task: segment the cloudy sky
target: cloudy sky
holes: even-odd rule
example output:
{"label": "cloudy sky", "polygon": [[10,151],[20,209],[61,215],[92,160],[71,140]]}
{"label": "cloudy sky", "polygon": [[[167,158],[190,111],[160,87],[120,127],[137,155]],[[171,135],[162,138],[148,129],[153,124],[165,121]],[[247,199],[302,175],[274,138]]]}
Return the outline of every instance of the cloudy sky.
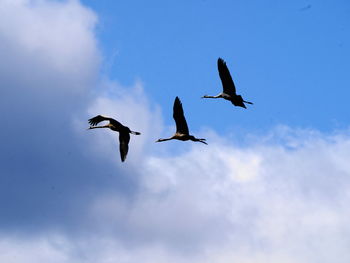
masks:
{"label": "cloudy sky", "polygon": [[[350,259],[350,207],[350,134],[348,101],[350,81],[348,70],[350,66],[350,3],[346,0],[249,1],[207,0],[180,1],[0,0],[0,106],[2,119],[0,161],[0,261],[8,263],[86,263],[212,263],[281,263],[348,263]],[[143,135],[131,137],[129,154],[125,163],[121,163],[118,150],[118,135],[107,130],[87,131],[87,119],[98,114],[110,115]],[[240,94],[254,104],[245,109],[234,107],[227,101],[199,99],[204,94],[216,95],[222,89],[215,62],[219,56],[226,60]],[[208,141],[208,146],[192,142],[153,143],[160,137],[170,136],[175,128],[172,116],[172,105],[175,95],[181,98],[191,133]]]}

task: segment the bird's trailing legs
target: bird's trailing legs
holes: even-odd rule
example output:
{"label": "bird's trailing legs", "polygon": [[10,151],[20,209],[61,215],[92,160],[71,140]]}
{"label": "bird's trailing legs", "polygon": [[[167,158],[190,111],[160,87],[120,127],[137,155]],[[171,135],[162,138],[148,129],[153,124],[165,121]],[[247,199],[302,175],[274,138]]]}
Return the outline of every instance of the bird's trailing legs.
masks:
{"label": "bird's trailing legs", "polygon": [[247,101],[243,100],[244,103],[247,103],[252,105],[254,103]]}
{"label": "bird's trailing legs", "polygon": [[205,143],[206,139],[198,139],[196,138],[192,141],[197,141],[203,143],[207,145],[207,144],[206,141]]}
{"label": "bird's trailing legs", "polygon": [[190,140],[197,142],[197,141],[203,143],[207,145],[206,141],[205,143],[206,139],[200,138],[195,138],[194,136],[190,135],[189,137],[189,141]]}

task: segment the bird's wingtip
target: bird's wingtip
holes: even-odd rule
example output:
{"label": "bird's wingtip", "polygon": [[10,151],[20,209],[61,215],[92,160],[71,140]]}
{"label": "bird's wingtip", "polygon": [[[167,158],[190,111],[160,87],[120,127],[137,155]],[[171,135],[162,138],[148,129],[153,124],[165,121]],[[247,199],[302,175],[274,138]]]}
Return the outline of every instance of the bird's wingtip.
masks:
{"label": "bird's wingtip", "polygon": [[174,105],[177,104],[182,104],[180,99],[177,95],[174,101]]}

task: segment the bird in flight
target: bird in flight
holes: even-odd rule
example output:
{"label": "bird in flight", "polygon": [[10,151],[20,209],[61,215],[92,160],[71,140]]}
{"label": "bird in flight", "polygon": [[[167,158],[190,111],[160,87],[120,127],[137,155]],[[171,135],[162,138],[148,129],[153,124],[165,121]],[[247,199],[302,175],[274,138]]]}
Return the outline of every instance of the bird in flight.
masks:
{"label": "bird in flight", "polygon": [[193,141],[197,141],[206,144],[208,144],[204,141],[207,139],[200,139],[196,138],[192,135],[189,134],[189,131],[187,123],[185,118],[184,113],[180,99],[176,97],[174,102],[173,111],[173,117],[175,121],[176,125],[176,132],[172,137],[164,139],[159,139],[155,142],[161,142],[170,140],[175,139],[183,141],[191,140]]}
{"label": "bird in flight", "polygon": [[237,95],[235,86],[228,68],[225,61],[221,58],[219,58],[217,62],[218,66],[219,75],[222,83],[223,88],[223,92],[215,96],[204,95],[202,98],[222,98],[231,101],[232,104],[245,108],[247,106],[243,103],[254,104],[251,102],[245,101],[242,97],[241,95]]}
{"label": "bird in flight", "polygon": [[[123,162],[125,161],[128,151],[128,146],[130,139],[130,133],[136,135],[140,135],[141,133],[139,132],[131,131],[128,127],[124,126],[119,122],[116,120],[112,118],[107,117],[100,115],[98,115],[88,120],[90,127],[87,129],[104,128],[108,128],[114,131],[120,132],[119,133],[119,141],[120,145],[119,145],[121,160]],[[109,123],[103,126],[97,126],[98,122],[99,123],[103,121],[109,121]]]}

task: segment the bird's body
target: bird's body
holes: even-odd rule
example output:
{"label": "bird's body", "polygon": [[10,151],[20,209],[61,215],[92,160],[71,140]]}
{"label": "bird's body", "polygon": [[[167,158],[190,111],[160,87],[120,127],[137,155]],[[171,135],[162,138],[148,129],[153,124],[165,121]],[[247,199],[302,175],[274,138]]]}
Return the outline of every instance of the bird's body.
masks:
{"label": "bird's body", "polygon": [[206,144],[205,139],[200,139],[196,138],[192,135],[189,134],[189,131],[187,123],[184,114],[181,101],[178,97],[176,97],[174,102],[173,111],[173,117],[176,123],[176,132],[172,137],[163,139],[158,139],[156,142],[168,141],[169,140],[175,139],[183,141],[189,141],[187,140],[197,141]]}
{"label": "bird's body", "polygon": [[218,69],[223,88],[223,92],[215,96],[204,95],[202,98],[222,98],[227,100],[231,102],[233,105],[238,106],[245,108],[247,106],[243,103],[254,104],[251,102],[245,101],[242,97],[241,95],[237,95],[235,86],[225,61],[223,59],[219,58],[217,64],[218,62]]}
{"label": "bird's body", "polygon": [[[128,151],[128,146],[130,139],[130,133],[136,135],[140,135],[140,133],[138,132],[132,131],[127,127],[123,125],[119,122],[112,118],[107,117],[100,115],[97,116],[92,118],[88,120],[91,126],[87,129],[104,128],[108,128],[114,131],[119,132],[119,136],[120,150],[121,161],[124,162],[126,158]],[[109,123],[103,126],[95,126],[99,123],[103,121],[109,121]]]}

